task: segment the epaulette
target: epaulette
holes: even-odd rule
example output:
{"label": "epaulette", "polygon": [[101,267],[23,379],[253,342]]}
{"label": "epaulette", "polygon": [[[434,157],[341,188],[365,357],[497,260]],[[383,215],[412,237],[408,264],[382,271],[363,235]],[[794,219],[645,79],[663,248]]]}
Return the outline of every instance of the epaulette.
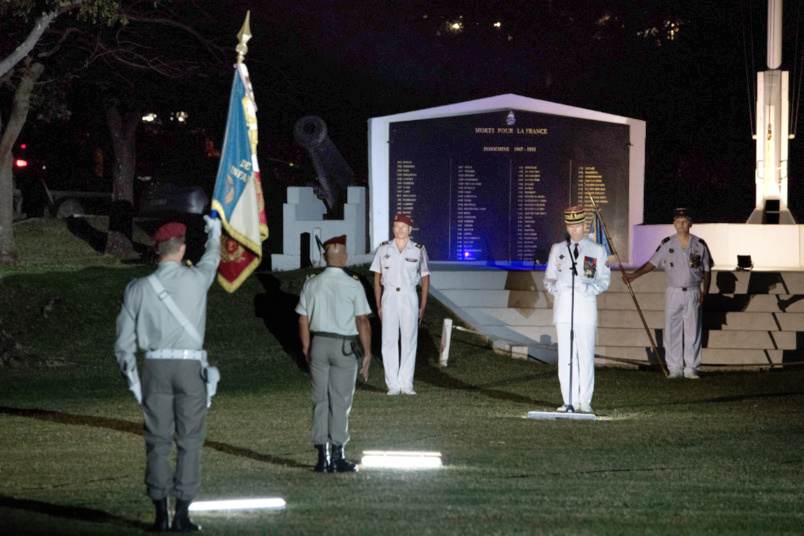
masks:
{"label": "epaulette", "polygon": [[312,274],[307,277],[310,279],[314,278],[314,277],[318,274]]}
{"label": "epaulette", "polygon": [[424,249],[424,245],[422,244],[416,244],[416,247],[420,249]]}
{"label": "epaulette", "polygon": [[390,241],[385,241],[380,244],[382,246],[388,245]]}
{"label": "epaulette", "polygon": [[669,236],[667,237],[666,238],[662,240],[662,244],[664,244],[671,240],[671,237]]}
{"label": "epaulette", "polygon": [[359,280],[359,278],[356,274],[352,274],[352,276],[351,277],[356,280]]}
{"label": "epaulette", "polygon": [[698,237],[698,241],[705,246],[707,246],[708,247],[706,243],[703,239],[699,238]]}

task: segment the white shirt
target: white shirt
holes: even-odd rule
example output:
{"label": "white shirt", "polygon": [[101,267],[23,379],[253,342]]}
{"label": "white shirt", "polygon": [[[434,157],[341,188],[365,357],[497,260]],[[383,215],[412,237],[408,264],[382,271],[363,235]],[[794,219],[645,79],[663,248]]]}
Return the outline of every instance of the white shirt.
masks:
{"label": "white shirt", "polygon": [[[576,261],[577,274],[574,278],[575,289],[573,322],[580,324],[597,324],[596,295],[608,289],[611,275],[605,248],[584,237],[578,244],[579,255]],[[572,291],[573,286],[572,263],[571,255],[575,248],[575,243],[565,241],[553,245],[550,252],[544,282],[547,291],[555,297],[553,310],[553,323],[570,323],[573,312]]]}
{"label": "white shirt", "polygon": [[394,239],[381,244],[378,248],[370,268],[371,271],[381,274],[381,282],[384,287],[398,289],[405,291],[414,290],[421,278],[430,274],[427,256],[424,246],[409,240],[400,253]]}

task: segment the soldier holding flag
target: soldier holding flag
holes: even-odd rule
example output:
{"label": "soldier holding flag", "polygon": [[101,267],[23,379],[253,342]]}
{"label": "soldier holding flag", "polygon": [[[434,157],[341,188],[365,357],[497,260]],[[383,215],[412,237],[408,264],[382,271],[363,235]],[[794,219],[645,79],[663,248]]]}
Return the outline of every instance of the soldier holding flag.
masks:
{"label": "soldier holding flag", "polygon": [[[204,254],[195,268],[181,264],[186,250],[185,240],[186,226],[176,222],[166,223],[155,232],[153,239],[159,259],[159,266],[152,276],[134,280],[126,287],[123,306],[117,320],[117,339],[113,350],[120,367],[143,410],[145,419],[146,467],[145,479],[148,494],[156,507],[155,531],[192,531],[201,529],[189,519],[188,509],[200,488],[200,456],[206,433],[208,394],[205,389],[206,353],[203,349],[206,320],[207,291],[213,282],[219,261],[221,221],[205,216],[208,237]],[[138,347],[146,352],[142,386],[137,373],[135,353]],[[175,492],[176,508],[172,528],[169,520],[168,497]],[[176,471],[171,470],[170,459],[174,437],[177,445]]]}

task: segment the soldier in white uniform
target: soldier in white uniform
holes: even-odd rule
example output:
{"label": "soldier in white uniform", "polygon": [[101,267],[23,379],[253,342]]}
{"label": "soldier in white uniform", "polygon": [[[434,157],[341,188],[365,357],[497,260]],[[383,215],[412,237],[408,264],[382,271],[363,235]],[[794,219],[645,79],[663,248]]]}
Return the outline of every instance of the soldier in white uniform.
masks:
{"label": "soldier in white uniform", "polygon": [[[215,277],[220,258],[221,221],[206,216],[208,237],[203,256],[194,268],[181,264],[187,247],[185,243],[186,225],[175,222],[165,224],[156,231],[153,240],[160,259],[155,275],[163,288],[158,294],[147,278],[136,279],[126,286],[123,305],[116,322],[117,338],[114,348],[116,359],[138,401],[142,404],[145,420],[146,466],[145,481],[148,493],[156,508],[155,531],[170,531],[168,496],[175,491],[176,507],[172,530],[182,532],[200,530],[189,518],[188,510],[200,487],[200,456],[206,433],[207,395],[202,372],[207,360],[203,345],[206,321],[207,292]],[[162,301],[162,291],[167,293],[191,327],[185,327]],[[141,387],[137,372],[135,354],[138,346],[147,353]],[[170,459],[174,437],[177,445],[176,471],[171,470]]]}
{"label": "soldier in white uniform", "polygon": [[710,289],[712,260],[707,245],[703,240],[689,232],[692,225],[692,220],[686,208],[677,208],[674,212],[674,225],[677,235],[664,239],[648,262],[631,274],[623,274],[624,280],[630,282],[658,267],[664,266],[666,279],[665,328],[664,337],[665,357],[670,378],[679,378],[683,376],[689,379],[698,379],[701,362],[702,346],[701,336],[702,326],[702,304]]}
{"label": "soldier in white uniform", "polygon": [[[427,254],[424,245],[416,243],[409,239],[413,221],[406,214],[396,214],[393,223],[394,240],[383,242],[378,248],[370,268],[374,273],[374,291],[376,303],[382,325],[382,356],[388,395],[397,395],[401,392],[410,395],[416,394],[412,387],[417,347],[418,326],[423,316],[429,291],[429,270]],[[422,290],[421,304],[419,304],[416,287],[421,280]]]}
{"label": "soldier in white uniform", "polygon": [[[358,467],[344,458],[344,446],[350,438],[348,431],[348,418],[353,400],[357,370],[356,357],[360,355],[358,343],[363,349],[362,374],[367,381],[371,354],[371,328],[367,316],[371,311],[363,286],[355,276],[347,275],[342,268],[347,264],[346,235],[327,240],[324,244],[327,267],[322,273],[312,276],[305,282],[296,311],[299,315],[299,332],[304,353],[311,371],[313,412],[311,437],[319,455],[315,472],[356,472]],[[328,448],[332,444],[332,458],[330,462]]]}
{"label": "soldier in white uniform", "polygon": [[[544,281],[547,291],[555,297],[553,307],[553,318],[558,338],[558,374],[564,404],[556,410],[562,412],[573,411],[577,408],[584,412],[592,412],[591,404],[594,387],[594,354],[597,317],[596,296],[608,289],[610,281],[610,270],[605,249],[585,236],[585,212],[583,206],[570,206],[563,211],[569,239],[553,245],[550,252]],[[570,372],[570,351],[571,333],[575,333],[572,343],[572,371]],[[576,274],[573,278],[573,265],[576,265]]]}

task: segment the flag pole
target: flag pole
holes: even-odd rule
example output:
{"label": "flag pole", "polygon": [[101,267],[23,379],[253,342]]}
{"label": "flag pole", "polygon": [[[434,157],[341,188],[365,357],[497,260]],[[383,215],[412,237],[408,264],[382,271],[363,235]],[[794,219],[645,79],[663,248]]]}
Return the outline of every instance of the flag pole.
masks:
{"label": "flag pole", "polygon": [[243,62],[248,51],[247,43],[252,37],[249,21],[250,21],[250,10],[248,10],[242,27],[240,31],[237,35],[239,43],[236,47],[237,57],[237,64],[243,63]]}
{"label": "flag pole", "polygon": [[[238,43],[235,49],[237,53],[237,64],[242,64],[248,51],[247,43],[253,36],[250,29],[250,10],[248,10],[243,24],[237,36],[238,38]],[[218,211],[213,209],[210,214],[210,218],[217,219],[218,217]]]}
{"label": "flag pole", "polygon": [[[648,337],[657,360],[666,378],[668,375],[666,368],[658,351],[652,335],[649,329],[634,292],[630,284],[627,280],[623,279],[629,291]],[[595,214],[600,221],[605,235],[610,247],[616,258],[616,260],[622,272],[622,263],[611,238],[608,232],[604,221],[599,212],[599,209],[594,200],[591,194],[589,195]]]}

